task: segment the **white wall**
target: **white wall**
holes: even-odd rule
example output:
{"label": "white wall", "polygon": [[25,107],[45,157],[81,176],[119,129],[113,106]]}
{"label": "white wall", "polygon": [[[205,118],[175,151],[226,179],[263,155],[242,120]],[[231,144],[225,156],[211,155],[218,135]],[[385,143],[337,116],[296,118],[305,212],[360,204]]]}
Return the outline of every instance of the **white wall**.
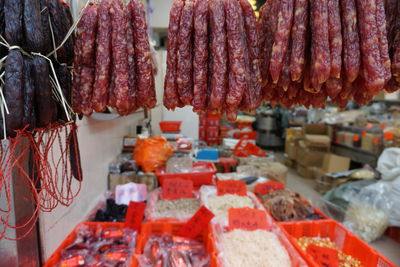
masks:
{"label": "white wall", "polygon": [[152,0],[152,4],[153,6],[154,12],[152,16],[152,27],[157,28],[168,28],[169,20],[169,12],[171,8],[173,0]]}

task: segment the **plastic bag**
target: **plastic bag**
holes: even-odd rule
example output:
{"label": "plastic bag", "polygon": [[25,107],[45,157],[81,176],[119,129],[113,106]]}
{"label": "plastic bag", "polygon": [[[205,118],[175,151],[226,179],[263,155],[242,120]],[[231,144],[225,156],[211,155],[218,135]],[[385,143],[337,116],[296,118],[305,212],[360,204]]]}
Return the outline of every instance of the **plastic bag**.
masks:
{"label": "plastic bag", "polygon": [[400,178],[400,148],[387,148],[389,149],[385,149],[381,155],[378,160],[377,169],[382,175],[382,180],[386,180],[388,181],[393,180],[397,178]]}
{"label": "plastic bag", "polygon": [[136,144],[133,156],[136,164],[142,168],[144,172],[153,172],[160,167],[164,165],[169,157],[173,155],[173,148],[164,137],[158,136],[159,137],[154,137],[142,139],[139,139]]}
{"label": "plastic bag", "polygon": [[198,191],[193,191],[193,198],[191,199],[186,198],[182,199],[174,200],[162,200],[162,188],[158,188],[152,192],[148,195],[148,203],[145,212],[145,216],[147,221],[153,221],[161,219],[167,219],[171,221],[185,222],[191,218],[197,211],[200,207],[199,195]]}
{"label": "plastic bag", "polygon": [[150,236],[145,245],[143,255],[136,255],[140,267],[167,266],[187,266],[206,267],[210,266],[210,257],[206,251],[204,245],[196,240],[175,236],[168,234],[164,234],[162,235],[154,235]]}

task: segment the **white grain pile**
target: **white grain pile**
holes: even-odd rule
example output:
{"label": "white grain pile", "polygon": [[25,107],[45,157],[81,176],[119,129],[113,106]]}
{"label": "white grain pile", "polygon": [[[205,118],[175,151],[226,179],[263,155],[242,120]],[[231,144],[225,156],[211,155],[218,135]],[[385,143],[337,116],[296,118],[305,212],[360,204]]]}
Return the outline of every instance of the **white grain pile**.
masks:
{"label": "white grain pile", "polygon": [[235,229],[235,230],[222,234],[222,240],[223,254],[227,264],[226,265],[230,267],[291,267],[291,262],[287,252],[278,239],[275,234],[264,230],[248,231]]}
{"label": "white grain pile", "polygon": [[212,211],[216,216],[218,215],[222,215],[227,216],[228,214],[228,210],[231,208],[241,208],[245,207],[254,208],[254,204],[252,200],[248,197],[240,196],[229,194],[221,196],[213,196],[209,197],[206,201],[206,207]]}

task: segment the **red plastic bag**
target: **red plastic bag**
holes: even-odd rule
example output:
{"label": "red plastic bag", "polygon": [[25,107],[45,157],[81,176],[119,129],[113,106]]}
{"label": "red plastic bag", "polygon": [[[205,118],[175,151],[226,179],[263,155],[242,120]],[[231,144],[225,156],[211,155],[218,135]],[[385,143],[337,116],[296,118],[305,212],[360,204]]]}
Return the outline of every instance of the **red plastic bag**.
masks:
{"label": "red plastic bag", "polygon": [[153,137],[144,139],[140,139],[137,141],[133,155],[133,158],[136,162],[137,166],[140,166],[144,172],[153,172],[157,169],[165,164],[168,158],[173,155],[173,148],[164,137],[159,136],[157,137]]}
{"label": "red plastic bag", "polygon": [[238,157],[247,157],[251,156],[264,157],[268,154],[263,150],[249,141],[249,140],[242,138],[239,142],[235,147],[232,153],[234,155]]}

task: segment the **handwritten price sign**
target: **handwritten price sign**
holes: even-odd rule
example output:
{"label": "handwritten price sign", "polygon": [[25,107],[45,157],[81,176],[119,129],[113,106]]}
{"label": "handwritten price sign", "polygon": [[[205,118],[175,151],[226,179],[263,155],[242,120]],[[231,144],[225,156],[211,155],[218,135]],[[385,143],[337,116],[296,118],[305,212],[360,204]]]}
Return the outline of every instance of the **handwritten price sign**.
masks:
{"label": "handwritten price sign", "polygon": [[217,195],[220,196],[227,194],[235,194],[241,196],[247,196],[247,191],[246,184],[244,181],[230,180],[225,180],[223,181],[218,181],[217,184]]}
{"label": "handwritten price sign", "polygon": [[137,231],[140,231],[144,215],[145,207],[146,209],[146,204],[141,202],[130,202],[126,215],[125,224],[125,226],[133,229]]}
{"label": "handwritten price sign", "polygon": [[339,266],[339,261],[338,252],[337,250],[325,247],[318,246],[313,244],[312,244],[307,247],[307,251],[320,266],[327,267],[334,267]]}
{"label": "handwritten price sign", "polygon": [[240,229],[250,231],[261,229],[267,229],[267,221],[266,212],[262,210],[253,209],[249,208],[231,208],[229,211],[229,230]]}
{"label": "handwritten price sign", "polygon": [[180,199],[183,198],[192,198],[193,196],[193,182],[189,180],[175,178],[172,179],[166,179],[163,184],[162,191],[162,195],[163,199],[174,200]]}
{"label": "handwritten price sign", "polygon": [[195,238],[202,233],[204,229],[208,227],[208,224],[214,216],[215,215],[204,206],[202,206],[193,216],[180,230],[178,234],[180,236],[188,238]]}
{"label": "handwritten price sign", "polygon": [[268,181],[268,182],[257,184],[255,189],[255,193],[264,195],[267,194],[272,191],[280,190],[284,189],[284,184],[280,182]]}

